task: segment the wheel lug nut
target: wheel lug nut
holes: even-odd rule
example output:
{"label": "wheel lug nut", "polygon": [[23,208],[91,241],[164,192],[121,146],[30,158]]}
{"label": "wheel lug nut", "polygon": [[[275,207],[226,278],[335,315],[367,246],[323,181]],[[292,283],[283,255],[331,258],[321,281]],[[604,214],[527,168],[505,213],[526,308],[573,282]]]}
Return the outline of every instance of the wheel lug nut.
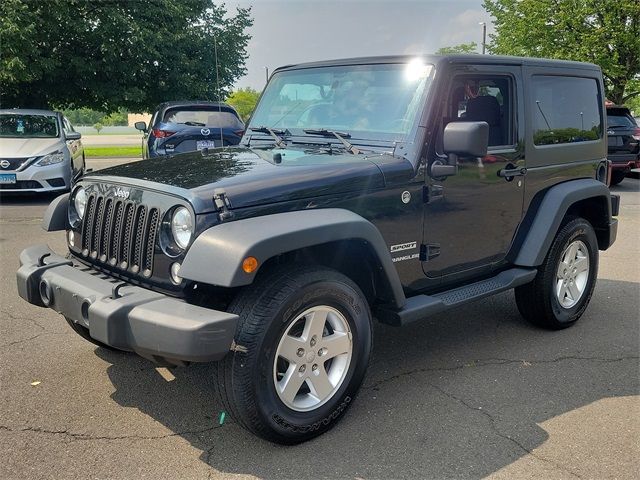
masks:
{"label": "wheel lug nut", "polygon": [[321,356],[325,355],[327,353],[327,349],[323,347],[324,348],[322,348],[318,351],[318,355]]}
{"label": "wheel lug nut", "polygon": [[318,369],[318,365],[316,364],[315,363],[312,367],[312,371],[316,371]]}
{"label": "wheel lug nut", "polygon": [[316,342],[316,336],[313,336],[310,341],[310,345],[313,346],[315,346]]}
{"label": "wheel lug nut", "polygon": [[297,351],[297,355],[298,357],[302,357],[304,355],[305,351],[303,348],[299,348]]}
{"label": "wheel lug nut", "polygon": [[301,373],[304,373],[306,369],[306,365],[301,365],[299,369],[300,374]]}

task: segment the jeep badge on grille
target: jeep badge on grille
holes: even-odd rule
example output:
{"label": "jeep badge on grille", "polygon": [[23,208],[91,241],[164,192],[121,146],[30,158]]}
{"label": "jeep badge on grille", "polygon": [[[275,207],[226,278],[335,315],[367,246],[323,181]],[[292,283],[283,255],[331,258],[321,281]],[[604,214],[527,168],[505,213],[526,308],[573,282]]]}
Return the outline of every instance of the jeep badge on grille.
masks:
{"label": "jeep badge on grille", "polygon": [[117,188],[114,193],[115,196],[118,197],[125,199],[127,199],[129,196],[130,194],[131,193],[120,188]]}

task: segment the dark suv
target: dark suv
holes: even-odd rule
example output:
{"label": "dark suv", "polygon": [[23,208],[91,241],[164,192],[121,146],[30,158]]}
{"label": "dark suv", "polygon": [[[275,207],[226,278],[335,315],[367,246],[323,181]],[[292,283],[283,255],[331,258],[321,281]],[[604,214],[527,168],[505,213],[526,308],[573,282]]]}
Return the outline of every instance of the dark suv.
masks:
{"label": "dark suv", "polygon": [[197,101],[191,102],[167,102],[158,106],[148,125],[144,122],[135,122],[135,128],[143,132],[142,147],[143,158],[148,158],[239,144],[244,132],[245,126],[235,109],[226,103]]}
{"label": "dark suv", "polygon": [[632,169],[640,168],[640,129],[630,111],[627,107],[615,106],[607,106],[606,110],[607,116],[608,157],[611,162],[611,175],[610,184],[613,185],[619,184]]}
{"label": "dark suv", "polygon": [[241,425],[272,442],[291,443],[305,441],[330,429],[353,402],[365,374],[372,349],[372,319],[398,327],[512,288],[519,311],[529,322],[551,330],[572,326],[586,310],[596,282],[599,250],[607,249],[616,239],[618,200],[607,188],[606,134],[601,70],[592,64],[508,57],[472,56],[376,57],[286,66],[273,73],[240,146],[148,160],[86,174],[69,195],[56,199],[45,212],[44,229],[66,231],[69,253],[56,254],[43,244],[22,251],[17,276],[19,294],[30,303],[59,311],[78,334],[97,345],[135,352],[155,362],[172,366],[211,361],[222,407]]}

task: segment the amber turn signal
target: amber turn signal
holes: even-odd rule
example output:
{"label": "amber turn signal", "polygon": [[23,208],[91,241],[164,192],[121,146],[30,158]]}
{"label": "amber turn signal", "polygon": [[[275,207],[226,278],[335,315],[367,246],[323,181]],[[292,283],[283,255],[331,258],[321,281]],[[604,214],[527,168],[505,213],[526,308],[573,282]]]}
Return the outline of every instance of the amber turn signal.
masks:
{"label": "amber turn signal", "polygon": [[258,261],[255,257],[249,256],[244,259],[242,264],[242,268],[245,273],[251,273],[255,271],[258,267]]}

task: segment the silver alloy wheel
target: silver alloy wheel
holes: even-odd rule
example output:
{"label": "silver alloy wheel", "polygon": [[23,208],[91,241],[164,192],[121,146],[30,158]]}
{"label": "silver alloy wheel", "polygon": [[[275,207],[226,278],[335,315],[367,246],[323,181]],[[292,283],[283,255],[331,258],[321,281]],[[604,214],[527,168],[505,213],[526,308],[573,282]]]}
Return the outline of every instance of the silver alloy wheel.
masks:
{"label": "silver alloy wheel", "polygon": [[321,305],[308,309],[293,320],[283,335],[277,347],[273,368],[273,378],[278,396],[287,407],[297,411],[309,411],[319,407],[328,401],[342,385],[348,371],[353,351],[352,336],[348,322],[342,313],[332,307]]}
{"label": "silver alloy wheel", "polygon": [[562,254],[556,274],[555,294],[561,306],[568,309],[576,305],[581,298],[585,291],[589,277],[590,268],[589,259],[589,252],[586,245],[581,240],[576,240],[568,245]]}

